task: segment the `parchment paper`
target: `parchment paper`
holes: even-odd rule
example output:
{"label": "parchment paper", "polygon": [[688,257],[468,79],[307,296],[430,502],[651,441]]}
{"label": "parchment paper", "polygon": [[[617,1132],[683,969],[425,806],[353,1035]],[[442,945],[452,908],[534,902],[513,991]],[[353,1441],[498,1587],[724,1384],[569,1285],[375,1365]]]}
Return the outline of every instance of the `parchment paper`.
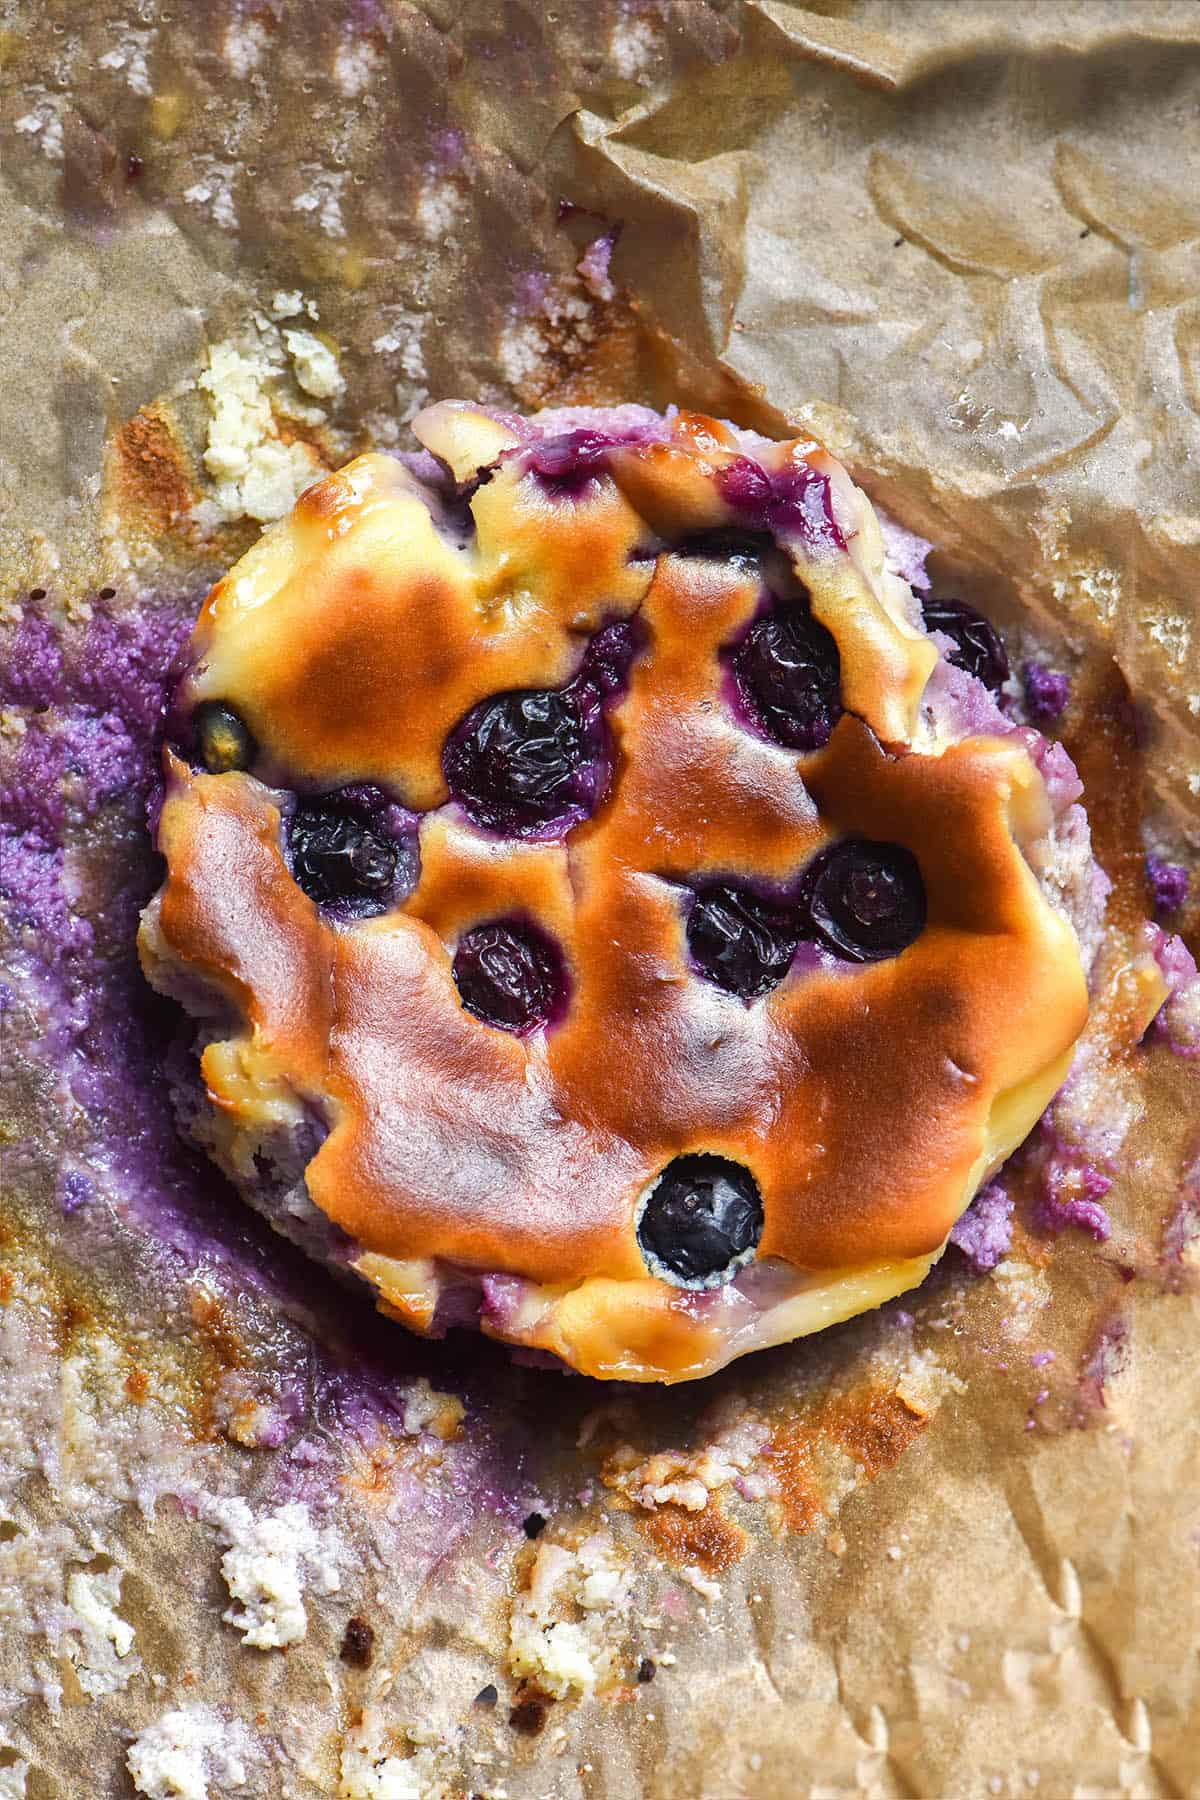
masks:
{"label": "parchment paper", "polygon": [[[1185,0],[956,0],[634,4],[234,4],[14,0],[0,28],[0,564],[5,602],[77,620],[106,586],[116,615],[154,594],[194,599],[259,528],[213,512],[201,374],[216,343],[260,344],[289,323],[274,297],[297,292],[346,380],[307,435],[326,462],[396,432],[424,398],[678,400],[772,430],[800,424],[824,437],[899,520],[935,541],[938,578],[995,615],[1017,656],[1036,651],[1076,677],[1068,721],[1126,935],[1143,897],[1137,811],[1154,846],[1194,861],[1200,840],[1200,300],[1200,12]],[[0,1794],[128,1797],[127,1745],[179,1707],[216,1735],[194,1763],[210,1793],[566,1796],[1182,1796],[1200,1794],[1200,1479],[1196,1251],[1184,1182],[1200,1151],[1194,1070],[1164,1047],[1122,1047],[1107,1092],[1129,1115],[1107,1244],[1018,1230],[1005,1273],[982,1281],[953,1259],[906,1305],[671,1394],[620,1393],[511,1365],[484,1345],[427,1346],[356,1321],[320,1277],[229,1294],[230,1271],[160,1255],[115,1172],[82,1236],[60,1203],[63,1158],[86,1156],[88,1125],[45,1055],[13,1038],[7,1067],[0,1554]],[[555,1543],[609,1531],[633,1595],[600,1620],[612,1667],[596,1693],[547,1703],[518,1682],[510,1636],[533,1555],[520,1521],[536,1509]],[[306,1635],[285,1650],[254,1648],[226,1621],[230,1500],[262,1518],[297,1500],[327,1538],[302,1569]],[[320,1358],[390,1363],[398,1386],[394,1429],[369,1452]],[[689,1477],[714,1442],[736,1458],[696,1509],[644,1492]],[[115,1611],[137,1637],[84,1620],[71,1576],[117,1575]],[[308,1368],[282,1444],[254,1424]],[[463,1418],[406,1411],[421,1380],[462,1400]],[[588,243],[619,226],[610,279],[576,267]],[[337,1654],[352,1614],[375,1632],[368,1669]],[[248,1223],[247,1266],[288,1260]],[[91,880],[109,856],[102,820],[92,826]],[[296,1444],[318,1444],[302,1481]]]}

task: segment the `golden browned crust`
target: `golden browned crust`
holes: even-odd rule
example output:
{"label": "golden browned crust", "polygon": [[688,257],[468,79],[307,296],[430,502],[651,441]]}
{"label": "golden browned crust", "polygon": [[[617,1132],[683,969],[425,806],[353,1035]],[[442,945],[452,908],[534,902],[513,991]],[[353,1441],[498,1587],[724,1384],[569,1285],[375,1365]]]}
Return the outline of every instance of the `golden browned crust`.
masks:
{"label": "golden browned crust", "polygon": [[[368,455],[320,481],[208,597],[183,702],[220,698],[249,721],[272,779],[320,786],[374,780],[425,813],[420,884],[400,909],[352,928],[331,924],[292,880],[282,851],[279,797],[248,774],[202,775],[171,755],[160,837],[169,875],[142,938],[150,978],[178,992],[182,970],[224,996],[235,1022],[204,1054],[204,1077],[233,1144],[308,1106],[332,1127],[306,1174],[312,1201],[353,1239],[387,1309],[418,1330],[432,1324],[440,1267],[520,1276],[519,1301],[484,1329],[550,1349],[591,1373],[675,1379],[869,1306],[921,1278],[980,1182],[1029,1130],[1063,1077],[1088,1004],[1075,934],[1044,897],[1025,857],[1051,825],[1044,784],[1019,738],[979,737],[936,750],[921,739],[919,703],[936,651],[908,618],[906,592],[884,569],[877,522],[841,467],[811,442],[766,447],[766,463],[805,462],[829,477],[848,552],[794,551],[794,568],[839,646],[845,712],[825,750],[801,757],[747,733],[722,700],[719,650],[754,616],[759,580],[737,565],[646,550],[734,520],[711,478],[738,447],[713,421],[681,418],[670,443],[621,447],[592,497],[566,506],[505,460],[472,499],[476,541],[464,552],[440,532],[421,489],[395,460]],[[891,962],[805,970],[751,1007],[694,977],[675,883],[709,874],[786,881],[832,836],[851,832],[904,844],[917,856],[928,894],[928,927]],[[447,800],[440,760],[447,733],[474,702],[506,688],[561,684],[577,668],[582,636],[638,609],[649,636],[612,723],[618,758],[609,798],[563,842],[514,844],[477,831]],[[633,1228],[638,1197],[670,1158],[692,1149],[723,1153],[753,1168],[766,1210],[759,1262],[780,1276],[769,1325],[736,1294],[686,1295],[647,1275]],[[472,924],[516,911],[536,919],[563,948],[573,986],[566,1017],[527,1040],[489,1028],[462,1008],[450,971],[455,941]],[[462,477],[513,439],[469,410],[435,409],[424,435]]]}

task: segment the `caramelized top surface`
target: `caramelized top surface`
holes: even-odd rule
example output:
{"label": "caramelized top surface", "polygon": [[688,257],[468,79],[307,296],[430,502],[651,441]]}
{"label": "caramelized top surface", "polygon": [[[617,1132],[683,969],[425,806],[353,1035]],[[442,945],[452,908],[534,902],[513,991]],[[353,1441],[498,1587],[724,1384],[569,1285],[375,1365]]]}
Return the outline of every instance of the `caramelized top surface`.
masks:
{"label": "caramelized top surface", "polygon": [[[159,920],[167,954],[233,1004],[237,1057],[204,1064],[217,1104],[253,1127],[287,1094],[319,1112],[332,1128],[306,1175],[314,1202],[367,1249],[397,1259],[432,1257],[566,1287],[592,1276],[645,1281],[633,1220],[639,1195],[672,1157],[691,1150],[718,1152],[752,1169],[766,1209],[760,1254],[815,1272],[932,1254],[984,1174],[1035,1122],[1023,1097],[1069,1049],[1087,1016],[1086,985],[1072,928],[1045,900],[1023,853],[1051,823],[1044,785],[1019,739],[969,738],[935,754],[917,746],[920,696],[937,653],[913,620],[908,590],[884,569],[879,529],[867,501],[823,449],[805,442],[754,451],[778,493],[802,493],[798,510],[774,499],[764,518],[840,652],[842,713],[825,748],[804,755],[764,740],[732,704],[721,654],[763,605],[763,570],[745,558],[693,553],[695,534],[748,526],[720,473],[743,454],[725,427],[684,417],[668,441],[613,446],[598,477],[565,495],[528,466],[513,431],[462,408],[434,408],[417,427],[465,482],[480,463],[508,452],[457,515],[392,459],[372,454],[321,480],[213,591],[198,623],[179,716],[207,698],[236,708],[260,748],[253,773],[205,774],[172,752],[159,841],[169,864]],[[563,685],[577,672],[589,634],[636,611],[643,636],[627,685],[606,713],[614,753],[611,789],[592,817],[543,842],[479,830],[448,797],[441,764],[447,735],[473,704],[507,689]],[[860,965],[801,951],[781,986],[749,1003],[700,978],[687,952],[685,894],[706,878],[789,892],[821,844],[846,834],[886,840],[914,853],[926,887],[927,927],[897,958]],[[334,922],[294,882],[286,857],[282,790],[322,791],[371,781],[420,814],[421,879],[400,907],[353,926]],[[455,945],[471,925],[516,913],[533,921],[563,950],[571,989],[563,1017],[526,1038],[490,1027],[464,1009],[450,971]]]}

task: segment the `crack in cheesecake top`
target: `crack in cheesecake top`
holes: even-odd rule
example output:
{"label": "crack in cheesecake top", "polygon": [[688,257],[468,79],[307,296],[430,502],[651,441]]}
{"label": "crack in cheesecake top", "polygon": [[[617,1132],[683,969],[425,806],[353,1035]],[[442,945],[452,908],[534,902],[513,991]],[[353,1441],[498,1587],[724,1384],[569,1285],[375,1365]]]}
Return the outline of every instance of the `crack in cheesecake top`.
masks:
{"label": "crack in cheesecake top", "polygon": [[[310,1198],[367,1253],[516,1275],[558,1294],[597,1279],[672,1303],[671,1268],[647,1260],[638,1211],[677,1158],[721,1159],[749,1172],[761,1203],[749,1254],[811,1274],[933,1257],[981,1180],[1036,1122],[1087,1015],[1086,982],[1075,933],[1033,874],[1054,816],[1024,734],[933,735],[921,699],[938,658],[908,587],[887,569],[873,509],[839,464],[812,440],[772,444],[692,414],[528,421],[444,403],[415,422],[432,460],[367,454],[314,486],[208,596],[171,711],[160,841],[168,874],[142,945],[150,978],[222,1020],[202,1064],[211,1096],[244,1145],[303,1108],[329,1127],[305,1177]],[[359,871],[371,902],[346,906]]]}

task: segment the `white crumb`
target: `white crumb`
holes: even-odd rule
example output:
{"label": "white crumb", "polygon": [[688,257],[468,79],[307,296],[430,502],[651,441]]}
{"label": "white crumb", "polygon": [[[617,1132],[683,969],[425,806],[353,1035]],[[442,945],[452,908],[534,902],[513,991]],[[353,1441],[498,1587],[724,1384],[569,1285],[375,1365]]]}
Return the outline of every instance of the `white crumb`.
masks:
{"label": "white crumb", "polygon": [[514,1677],[533,1679],[548,1693],[562,1699],[572,1692],[588,1693],[613,1671],[619,1634],[630,1602],[630,1575],[616,1559],[614,1543],[608,1533],[595,1533],[574,1549],[550,1542],[541,1542],[532,1568],[528,1588],[514,1600],[510,1624],[509,1665]]}
{"label": "white crumb", "polygon": [[339,46],[333,64],[334,78],[342,94],[349,98],[357,97],[372,85],[381,60],[379,52],[368,40],[360,39],[342,42]]}
{"label": "white crumb", "polygon": [[235,21],[226,28],[222,44],[222,53],[225,63],[236,77],[245,79],[258,68],[267,47],[268,35],[265,25],[259,18]]}
{"label": "white crumb", "polygon": [[427,183],[421,190],[416,201],[416,221],[424,237],[431,241],[440,241],[451,231],[463,206],[462,196],[454,185],[445,181]]}
{"label": "white crumb", "polygon": [[197,381],[207,398],[210,417],[203,463],[216,484],[215,503],[219,519],[250,518],[264,523],[284,516],[321,469],[320,459],[312,446],[296,441],[286,445],[281,439],[266,385],[278,370],[262,346],[246,350],[228,341],[211,346],[208,365]]}
{"label": "white crumb", "polygon": [[697,1565],[687,1565],[681,1571],[681,1578],[705,1599],[712,1601],[720,1598],[722,1591],[719,1584],[705,1575]]}
{"label": "white crumb", "polygon": [[658,36],[649,20],[639,17],[619,20],[612,30],[609,40],[609,55],[616,73],[623,79],[645,85],[651,68],[659,52]]}
{"label": "white crumb", "polygon": [[304,1603],[305,1582],[310,1578],[322,1593],[336,1592],[341,1585],[329,1533],[315,1528],[307,1505],[293,1501],[257,1518],[243,1499],[210,1500],[205,1510],[207,1518],[220,1529],[229,1546],[221,1558],[222,1575],[234,1604],[221,1616],[242,1632],[245,1645],[264,1650],[282,1648],[302,1640],[307,1634],[307,1615]]}
{"label": "white crumb", "polygon": [[170,1710],[133,1740],[125,1761],[138,1793],[148,1800],[209,1800],[215,1788],[217,1794],[247,1786],[245,1727],[226,1724],[212,1708],[199,1704]]}
{"label": "white crumb", "polygon": [[403,1415],[403,1429],[407,1435],[418,1435],[426,1430],[445,1441],[454,1437],[465,1414],[463,1403],[456,1397],[434,1389],[426,1377],[419,1377],[405,1399]]}
{"label": "white crumb", "polygon": [[306,330],[288,328],[283,331],[284,342],[292,362],[297,382],[303,390],[317,398],[326,399],[338,394],[344,386],[344,380],[335,354],[321,339]]}

